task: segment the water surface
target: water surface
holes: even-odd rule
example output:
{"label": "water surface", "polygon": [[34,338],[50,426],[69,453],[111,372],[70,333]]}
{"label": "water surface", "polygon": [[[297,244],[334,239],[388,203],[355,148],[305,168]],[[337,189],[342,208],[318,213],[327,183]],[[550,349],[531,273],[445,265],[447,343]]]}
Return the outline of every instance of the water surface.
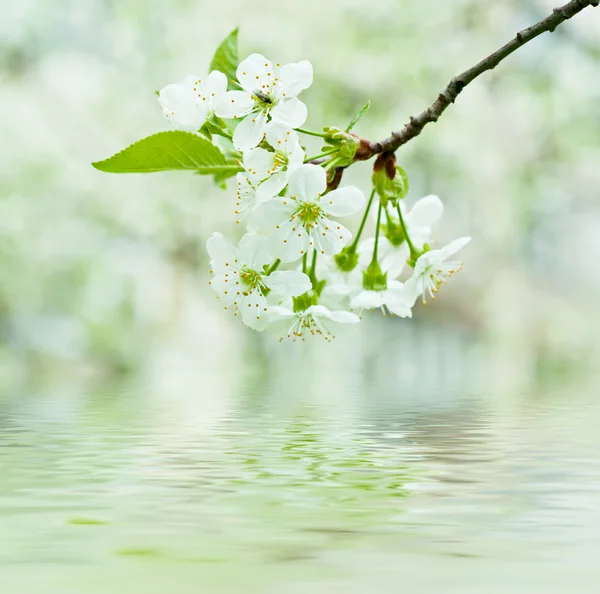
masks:
{"label": "water surface", "polygon": [[595,391],[570,382],[535,385],[517,393],[499,393],[492,386],[458,390],[448,376],[435,386],[425,379],[409,387],[393,381],[354,380],[360,371],[348,371],[351,379],[322,375],[319,385],[283,371],[276,377],[259,377],[220,392],[204,386],[183,397],[150,395],[136,388],[95,387],[90,393],[26,394],[4,401],[0,413],[0,591],[4,594],[104,593],[147,594],[214,592],[503,592],[597,592],[600,552],[600,407]]}

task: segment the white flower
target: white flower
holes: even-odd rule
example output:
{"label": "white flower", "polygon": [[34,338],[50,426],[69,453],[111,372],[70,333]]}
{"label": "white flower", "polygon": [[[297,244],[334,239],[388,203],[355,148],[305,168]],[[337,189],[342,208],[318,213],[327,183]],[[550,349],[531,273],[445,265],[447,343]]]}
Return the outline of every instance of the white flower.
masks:
{"label": "white flower", "polygon": [[[443,213],[443,205],[440,199],[434,195],[429,195],[417,201],[409,212],[401,200],[400,205],[410,239],[417,250],[422,250],[425,244],[431,240],[432,227],[441,217]],[[379,238],[378,253],[381,269],[388,274],[388,278],[395,279],[399,277],[410,257],[410,250],[408,244],[400,237],[398,242],[388,240],[382,233]],[[370,238],[361,244],[358,250],[361,257],[361,263],[368,266],[374,247],[374,238]],[[396,213],[387,211],[396,228],[400,228],[400,222]]]}
{"label": "white flower", "polygon": [[288,180],[288,196],[263,202],[254,212],[255,224],[270,237],[270,247],[273,254],[285,262],[292,262],[303,256],[312,246],[322,254],[329,255],[337,254],[352,238],[350,231],[340,224],[331,220],[331,216],[342,217],[356,213],[364,206],[365,200],[364,194],[356,187],[339,188],[323,196],[327,186],[326,173],[322,167],[308,164],[290,173]]}
{"label": "white flower", "polygon": [[254,183],[258,184],[257,193],[260,200],[271,198],[279,194],[287,184],[290,173],[302,166],[305,155],[300,145],[297,134],[293,130],[282,127],[269,127],[267,129],[266,138],[275,151],[271,152],[261,148],[255,148],[245,152],[244,157],[244,166]]}
{"label": "white flower", "polygon": [[[238,173],[236,176],[237,185],[236,204],[235,214],[239,216],[238,223],[254,210],[259,203],[264,200],[259,197],[256,186],[251,180],[247,173]],[[268,196],[268,198],[273,198],[273,196]]]}
{"label": "white flower", "polygon": [[256,147],[266,134],[268,121],[274,127],[296,128],[303,125],[307,116],[307,107],[296,97],[300,92],[311,86],[313,79],[313,69],[309,61],[303,61],[283,66],[279,64],[274,65],[261,54],[252,54],[238,65],[237,78],[243,90],[228,92],[218,106],[216,112],[218,116],[226,118],[243,119],[236,128],[233,137],[234,146],[239,150],[245,150]]}
{"label": "white flower", "polygon": [[237,249],[219,233],[214,233],[207,243],[206,247],[211,259],[212,272],[214,276],[210,284],[227,306],[234,306],[236,314],[240,311],[243,322],[250,327],[259,330],[264,330],[267,320],[265,313],[269,307],[264,293],[269,289],[283,297],[299,296],[311,288],[311,282],[307,275],[297,271],[275,271],[266,277],[264,267],[273,260],[268,250],[267,239],[253,234],[246,234],[241,240]]}
{"label": "white flower", "polygon": [[426,252],[419,257],[416,263],[413,275],[406,283],[406,291],[410,296],[413,303],[421,295],[425,305],[428,293],[431,298],[435,300],[440,284],[449,280],[453,274],[461,269],[463,263],[456,261],[448,261],[448,259],[469,243],[471,239],[470,237],[464,237],[455,240],[441,249],[433,250]]}
{"label": "white flower", "polygon": [[313,305],[303,311],[295,312],[287,307],[275,306],[269,308],[268,313],[271,330],[281,335],[280,341],[287,337],[295,340],[299,338],[303,339],[307,334],[323,336],[328,341],[336,337],[327,329],[330,322],[347,324],[360,322],[360,318],[351,312],[343,311],[332,311],[321,305]]}
{"label": "white flower", "polygon": [[214,112],[216,107],[224,98],[227,88],[227,78],[225,74],[215,70],[210,73],[204,82],[195,76],[189,76],[182,83],[168,85],[160,91],[158,100],[163,110],[164,116],[178,129],[194,132],[199,130]]}
{"label": "white flower", "polygon": [[387,289],[381,291],[369,290],[364,290],[350,300],[350,307],[357,310],[370,309],[381,309],[384,315],[388,312],[403,318],[408,317],[412,317],[412,313],[411,309],[414,302],[403,283],[391,280],[387,282]]}

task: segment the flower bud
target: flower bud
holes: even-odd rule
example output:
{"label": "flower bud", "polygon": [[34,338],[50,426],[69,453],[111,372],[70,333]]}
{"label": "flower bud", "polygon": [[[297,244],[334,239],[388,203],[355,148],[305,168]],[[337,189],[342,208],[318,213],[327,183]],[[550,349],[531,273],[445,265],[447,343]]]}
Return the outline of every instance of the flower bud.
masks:
{"label": "flower bud", "polygon": [[407,194],[409,189],[408,178],[405,171],[398,165],[393,166],[394,177],[390,179],[390,167],[387,160],[383,159],[380,162],[378,158],[379,163],[375,162],[378,167],[374,167],[372,178],[373,185],[384,207],[391,201],[394,205],[400,199],[404,198]]}

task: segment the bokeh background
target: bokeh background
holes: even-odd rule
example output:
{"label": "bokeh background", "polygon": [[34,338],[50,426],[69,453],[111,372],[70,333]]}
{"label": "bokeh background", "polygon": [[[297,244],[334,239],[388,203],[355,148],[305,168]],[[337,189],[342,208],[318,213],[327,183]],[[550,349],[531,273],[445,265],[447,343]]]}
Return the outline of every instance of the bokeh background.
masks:
{"label": "bokeh background", "polygon": [[[0,378],[19,383],[50,368],[121,374],[161,357],[187,359],[193,369],[200,358],[227,356],[254,341],[262,342],[223,313],[208,287],[204,242],[214,229],[237,233],[231,216],[232,192],[216,189],[207,180],[187,173],[117,176],[96,172],[88,163],[106,157],[139,138],[166,128],[153,91],[192,73],[205,73],[216,44],[235,26],[241,25],[241,54],[258,50],[283,62],[308,59],[315,65],[315,84],[305,95],[311,127],[346,123],[368,98],[373,106],[356,131],[369,138],[380,138],[431,103],[449,79],[501,45],[517,30],[540,19],[551,9],[552,1],[485,3],[472,0],[440,1],[426,9],[420,3],[391,0],[369,3],[356,0],[292,3],[228,1],[225,9],[200,0],[172,2],[29,0],[5,6],[0,27],[0,324]],[[416,309],[416,320],[386,325],[371,317],[343,343],[369,350],[371,334],[381,332],[391,341],[422,324],[477,334],[490,363],[528,382],[542,367],[582,365],[597,358],[600,233],[598,190],[600,186],[599,16],[590,8],[551,35],[537,39],[471,85],[441,120],[400,151],[399,159],[413,182],[409,201],[431,192],[441,196],[447,208],[437,234],[440,242],[468,233],[475,239],[463,255],[466,265],[430,310]],[[369,164],[354,166],[346,179],[368,191]]]}
{"label": "bokeh background", "polygon": [[[354,130],[369,139],[382,138],[430,104],[449,79],[502,45],[519,30],[549,14],[554,0],[455,1],[353,0],[251,1],[0,0],[0,543],[0,589],[8,594],[98,592],[198,592],[198,584],[209,583],[208,591],[338,592],[393,591],[396,582],[422,592],[514,592],[592,592],[598,577],[598,387],[600,267],[600,10],[588,9],[558,29],[535,40],[470,85],[443,117],[397,154],[412,181],[408,202],[434,192],[447,205],[437,241],[470,234],[474,240],[462,254],[465,269],[443,288],[435,305],[416,307],[413,320],[388,320],[374,313],[330,343],[283,344],[248,330],[222,309],[209,286],[205,241],[216,229],[235,236],[233,187],[224,192],[193,174],[108,175],[89,165],[167,126],[153,92],[192,73],[203,75],[219,42],[239,24],[241,55],[257,50],[284,63],[308,58],[315,67],[315,84],[303,97],[309,107],[308,128],[345,124],[369,98],[373,107]],[[368,192],[370,164],[353,165],[344,178]]]}

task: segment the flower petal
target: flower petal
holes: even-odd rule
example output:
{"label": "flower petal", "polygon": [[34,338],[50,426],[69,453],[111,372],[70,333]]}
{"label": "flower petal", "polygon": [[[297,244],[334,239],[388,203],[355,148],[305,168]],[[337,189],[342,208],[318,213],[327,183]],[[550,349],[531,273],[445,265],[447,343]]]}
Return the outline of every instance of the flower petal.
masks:
{"label": "flower petal", "polygon": [[270,236],[276,231],[277,227],[289,221],[295,209],[295,202],[291,200],[287,200],[285,205],[281,199],[272,199],[259,204],[252,213],[251,222],[252,227],[256,232]]}
{"label": "flower petal", "polygon": [[290,319],[296,317],[296,314],[290,309],[280,306],[272,306],[268,308],[268,316],[270,320]]}
{"label": "flower petal", "polygon": [[238,248],[238,258],[252,270],[261,271],[263,266],[271,262],[272,258],[268,248],[268,239],[258,235],[250,233],[244,235],[240,241]]}
{"label": "flower petal", "polygon": [[315,246],[318,250],[326,255],[332,256],[340,252],[352,239],[352,234],[348,229],[339,223],[324,218],[319,221],[316,229],[312,229],[312,236]]}
{"label": "flower petal", "polygon": [[271,175],[275,168],[275,154],[262,148],[257,147],[249,150],[244,153],[243,164],[245,168],[249,173],[251,178],[254,183],[265,180]]}
{"label": "flower petal", "polygon": [[234,283],[230,279],[230,277],[226,277],[225,274],[218,274],[210,281],[210,285],[222,301],[227,305],[231,305],[235,298],[235,292],[233,288]]}
{"label": "flower petal", "polygon": [[288,180],[289,192],[291,196],[304,201],[313,201],[321,194],[325,191],[327,185],[326,178],[326,173],[322,167],[311,164],[306,164],[290,173]]}
{"label": "flower petal", "polygon": [[407,261],[410,256],[410,251],[406,242],[397,247],[393,246],[387,242],[388,248],[387,250],[382,250],[382,238],[380,237],[379,253],[382,271],[388,274],[389,279],[397,279],[403,271]]}
{"label": "flower petal", "polygon": [[405,318],[408,317],[412,317],[412,313],[411,304],[405,299],[395,299],[387,301],[386,305],[390,312],[399,317]]}
{"label": "flower petal", "polygon": [[254,112],[241,121],[236,128],[233,135],[233,143],[236,149],[244,151],[255,147],[260,143],[264,136],[267,121],[266,116],[263,112]]}
{"label": "flower petal", "polygon": [[413,225],[420,227],[430,227],[440,220],[445,209],[442,202],[437,195],[429,195],[416,202],[411,210],[405,216],[406,224],[409,226]]}
{"label": "flower petal", "polygon": [[380,307],[384,304],[383,293],[375,291],[364,290],[351,300],[350,305],[353,309],[375,309]]}
{"label": "flower petal", "polygon": [[202,92],[200,89],[204,86],[196,76],[189,76],[183,82],[169,85],[162,89],[159,94],[158,100],[163,110],[163,114],[170,123],[178,129],[194,132],[201,128],[205,121],[207,116],[208,106],[198,98],[198,94]]}
{"label": "flower petal", "polygon": [[299,226],[293,221],[287,221],[279,226],[270,238],[270,249],[273,256],[279,258],[284,262],[293,262],[301,258],[308,249],[309,245],[309,237],[303,227]]}
{"label": "flower petal", "polygon": [[270,82],[269,72],[273,73],[273,68],[271,62],[262,55],[254,52],[239,64],[236,72],[237,78],[241,85],[248,93],[252,93],[256,89],[260,90],[263,84]]}
{"label": "flower petal", "polygon": [[322,202],[324,210],[330,215],[339,217],[348,216],[356,213],[364,207],[366,200],[364,194],[357,188],[352,185],[347,187],[339,188],[329,193],[323,198]]}
{"label": "flower petal", "polygon": [[227,91],[216,104],[215,109],[216,115],[223,118],[241,118],[252,111],[255,107],[255,103],[247,93],[243,91]]}
{"label": "flower petal", "polygon": [[464,247],[471,241],[471,237],[463,237],[455,240],[445,246],[439,251],[443,253],[442,259],[445,260],[452,256],[459,251]]}
{"label": "flower petal", "polygon": [[302,126],[305,122],[307,118],[307,106],[295,97],[289,101],[280,102],[271,109],[270,114],[274,124],[284,125],[288,127],[295,128]]}
{"label": "flower petal", "polygon": [[297,63],[287,64],[280,69],[279,77],[280,81],[278,89],[278,96],[281,98],[290,98],[295,97],[303,90],[311,86],[313,81],[313,68],[310,62],[304,60]]}
{"label": "flower petal", "polygon": [[225,238],[221,233],[216,232],[207,240],[206,247],[207,251],[215,268],[219,268],[236,261],[237,256],[235,247],[229,242]]}
{"label": "flower petal", "polygon": [[277,196],[286,185],[288,176],[287,172],[279,172],[274,174],[258,186],[257,191],[257,196],[260,201],[268,200]]}
{"label": "flower petal", "polygon": [[215,101],[219,102],[223,99],[225,94],[227,91],[227,76],[223,73],[217,70],[211,71],[206,80],[204,89],[204,93],[208,101],[215,105]]}
{"label": "flower petal", "polygon": [[268,310],[266,298],[258,290],[254,290],[240,303],[239,308],[243,323],[254,330],[261,331],[265,329],[268,319],[267,312]]}
{"label": "flower petal", "polygon": [[359,323],[360,319],[357,315],[351,312],[345,311],[332,311],[331,314],[330,319],[335,322],[348,324],[351,323]]}
{"label": "flower petal", "polygon": [[309,277],[305,274],[299,271],[290,270],[292,271],[275,271],[263,279],[264,284],[278,294],[285,297],[294,297],[302,294],[311,289],[312,285]]}

